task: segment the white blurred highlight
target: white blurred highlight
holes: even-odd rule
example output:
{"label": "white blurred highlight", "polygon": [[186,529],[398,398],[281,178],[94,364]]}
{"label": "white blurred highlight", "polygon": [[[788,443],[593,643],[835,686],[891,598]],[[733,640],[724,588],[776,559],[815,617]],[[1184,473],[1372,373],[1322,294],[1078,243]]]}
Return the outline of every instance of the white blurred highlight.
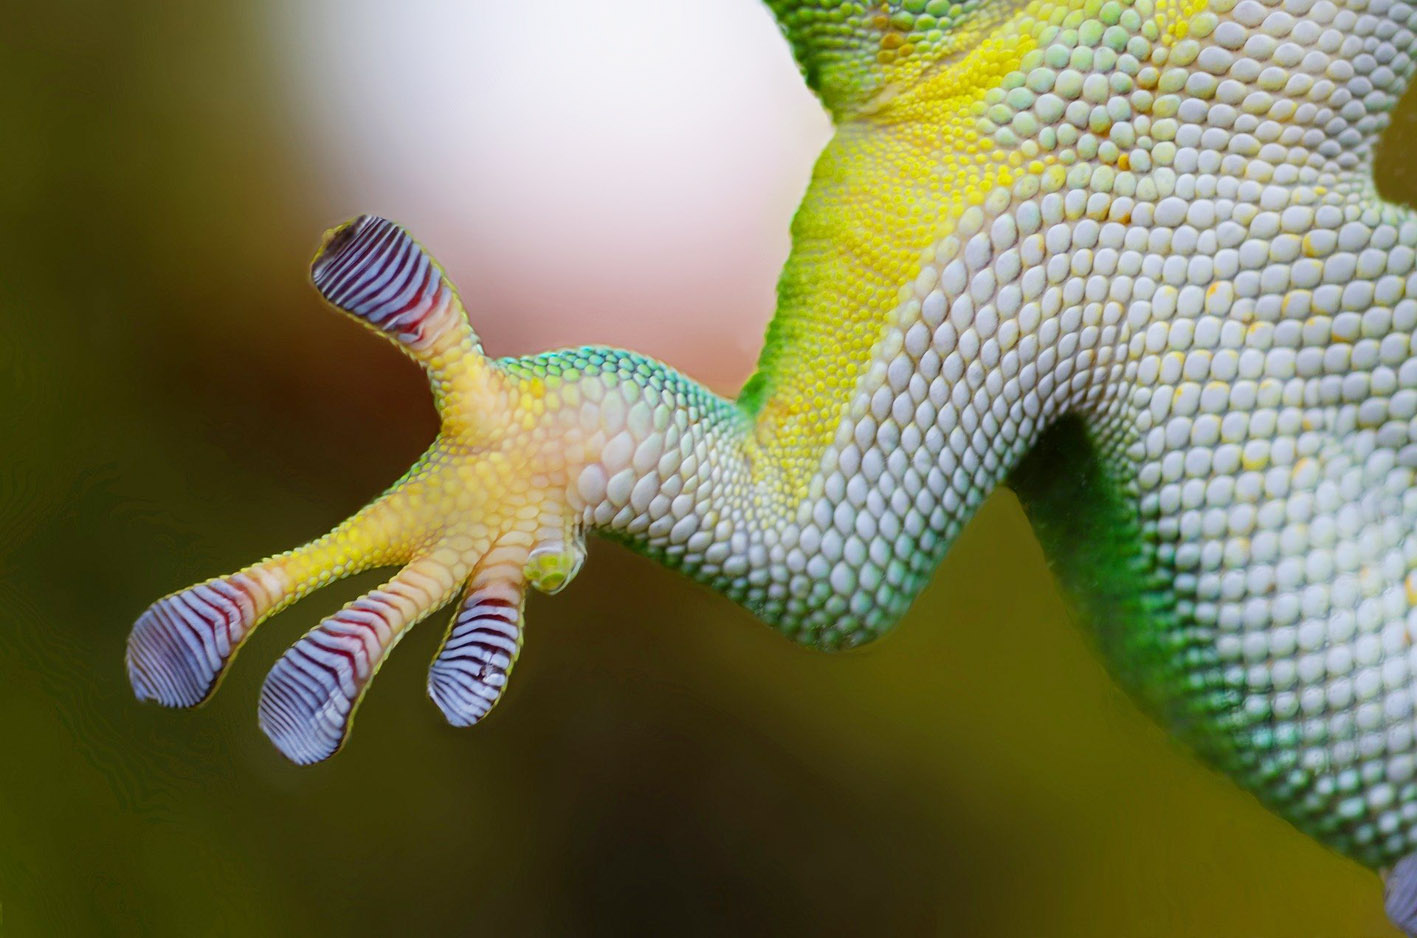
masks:
{"label": "white blurred highlight", "polygon": [[321,173],[319,203],[334,222],[367,210],[402,221],[450,270],[491,353],[514,354],[567,345],[610,344],[654,354],[728,392],[749,374],[774,304],[776,276],[788,249],[788,224],[831,127],[796,70],[786,44],[758,0],[542,0],[535,2],[428,0],[311,0],[276,15],[281,48],[288,50],[302,145]]}

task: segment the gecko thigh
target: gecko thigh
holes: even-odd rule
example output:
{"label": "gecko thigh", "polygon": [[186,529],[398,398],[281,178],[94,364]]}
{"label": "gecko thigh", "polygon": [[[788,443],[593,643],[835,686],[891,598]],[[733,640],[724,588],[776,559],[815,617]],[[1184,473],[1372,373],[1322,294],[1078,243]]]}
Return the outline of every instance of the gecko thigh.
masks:
{"label": "gecko thigh", "polygon": [[1210,731],[1235,699],[1224,687],[1196,687],[1194,674],[1214,664],[1213,642],[1178,619],[1172,573],[1160,561],[1154,544],[1145,539],[1135,489],[1126,482],[1131,473],[1122,458],[1106,455],[1111,448],[1098,440],[1081,418],[1069,415],[1051,426],[1010,475],[1007,483],[1019,498],[1067,601],[1098,645],[1116,680],[1152,715],[1212,758],[1220,757],[1221,741]]}
{"label": "gecko thigh", "polygon": [[[1195,480],[1194,492],[1230,492],[1229,509],[1173,494],[1141,495],[1138,469],[1125,455],[1127,448],[1072,417],[1055,425],[1010,477],[1061,585],[1089,627],[1118,681],[1188,745],[1306,833],[1372,867],[1382,867],[1417,847],[1417,790],[1408,641],[1411,600],[1403,595],[1414,547],[1410,476],[1368,431],[1344,435],[1316,423],[1307,460],[1262,473],[1271,487],[1260,489],[1253,470]],[[1254,514],[1252,526],[1221,530],[1205,518],[1245,520]],[[1185,478],[1170,483],[1187,492]]]}

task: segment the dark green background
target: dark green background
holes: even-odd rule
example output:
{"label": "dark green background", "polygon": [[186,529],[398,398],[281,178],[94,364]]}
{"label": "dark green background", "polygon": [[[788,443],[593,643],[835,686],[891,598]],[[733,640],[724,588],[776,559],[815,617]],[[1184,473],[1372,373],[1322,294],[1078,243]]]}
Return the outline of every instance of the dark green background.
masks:
{"label": "dark green background", "polygon": [[[199,713],[166,712],[134,702],[121,665],[128,625],[155,596],[320,534],[401,473],[436,428],[422,377],[385,344],[317,304],[303,267],[330,215],[315,161],[281,135],[283,96],[256,6],[79,1],[0,7],[0,935],[532,934],[1113,935],[1386,935],[1377,877],[1305,839],[1176,747],[1114,688],[1060,602],[1043,559],[1011,495],[993,497],[894,636],[866,651],[830,657],[796,648],[723,600],[604,542],[563,596],[531,600],[528,644],[502,708],[472,732],[448,729],[424,694],[424,671],[442,628],[417,629],[384,669],[346,752],[312,770],[287,765],[256,729],[254,707],[262,675],[287,643],[374,580],[347,583],[284,614],[256,635],[216,700]],[[1383,152],[1383,188],[1394,199],[1416,196],[1417,107],[1404,106]]]}

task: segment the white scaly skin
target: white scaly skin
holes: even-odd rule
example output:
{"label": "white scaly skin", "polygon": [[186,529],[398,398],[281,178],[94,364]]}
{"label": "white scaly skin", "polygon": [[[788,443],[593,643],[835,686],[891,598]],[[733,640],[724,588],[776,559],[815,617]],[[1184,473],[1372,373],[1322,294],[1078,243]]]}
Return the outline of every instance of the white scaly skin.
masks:
{"label": "white scaly skin", "polygon": [[[758,375],[733,403],[634,353],[585,348],[493,363],[483,359],[461,310],[429,340],[461,351],[445,361],[412,349],[437,381],[444,432],[427,457],[377,506],[416,496],[372,547],[363,528],[336,562],[316,547],[255,566],[268,577],[271,600],[225,616],[172,611],[182,593],[159,602],[135,630],[130,660],[140,694],[187,705],[208,694],[231,653],[194,665],[170,624],[229,631],[232,649],[260,619],[307,588],[272,574],[299,559],[317,585],[375,560],[433,562],[438,572],[346,690],[339,661],[314,682],[340,706],[313,749],[305,709],[272,736],[301,762],[333,753],[372,671],[402,630],[472,578],[469,600],[498,589],[518,648],[524,585],[558,586],[579,568],[582,531],[600,531],[687,571],[804,643],[834,648],[870,640],[897,621],[980,502],[1001,482],[1015,484],[1067,586],[1091,617],[1118,677],[1191,744],[1290,820],[1332,846],[1380,869],[1417,848],[1417,741],[1413,734],[1417,620],[1417,360],[1417,217],[1378,198],[1371,181],[1372,148],[1412,70],[1414,6],[1392,0],[1238,0],[986,4],[904,0],[873,8],[779,0],[770,4],[838,125],[794,225],[794,246]],[[434,680],[433,696],[455,722],[475,722],[497,698],[515,647],[468,684],[486,703],[475,707]],[[166,674],[191,674],[191,692],[169,693],[160,686]],[[456,544],[434,561],[404,544]],[[369,312],[322,291],[340,307],[371,322]]]}

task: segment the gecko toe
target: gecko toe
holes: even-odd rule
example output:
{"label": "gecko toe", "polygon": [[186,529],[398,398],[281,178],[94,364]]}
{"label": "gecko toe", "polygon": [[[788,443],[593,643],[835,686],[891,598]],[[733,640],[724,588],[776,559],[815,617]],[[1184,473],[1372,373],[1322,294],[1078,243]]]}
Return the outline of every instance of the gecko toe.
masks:
{"label": "gecko toe", "polygon": [[293,762],[304,766],[328,759],[341,747],[348,728],[352,705],[349,697],[338,690],[341,652],[333,652],[315,647],[308,640],[288,651],[276,664],[268,676],[261,694],[258,716],[260,726],[281,753]]}
{"label": "gecko toe", "polygon": [[523,592],[519,583],[491,582],[469,590],[429,671],[428,693],[452,726],[473,726],[488,714],[501,696],[522,644],[521,616]]}
{"label": "gecko toe", "polygon": [[129,635],[126,659],[128,675],[136,696],[141,700],[154,700],[168,707],[193,707],[203,702],[213,692],[234,652],[255,617],[255,605],[249,592],[233,580],[213,580],[160,599],[144,612]]}
{"label": "gecko toe", "polygon": [[299,764],[312,764],[328,758],[341,748],[348,732],[355,707],[395,638],[399,612],[387,594],[376,593],[361,598],[328,619],[287,650],[270,671],[261,692],[258,715],[261,728],[286,757]]}
{"label": "gecko toe", "polygon": [[313,764],[333,756],[345,743],[356,709],[387,655],[407,629],[452,598],[466,573],[465,567],[450,568],[426,559],[411,563],[386,584],[352,602],[323,621],[285,652],[269,673],[261,693],[258,715],[260,726],[281,753],[297,764]]}

